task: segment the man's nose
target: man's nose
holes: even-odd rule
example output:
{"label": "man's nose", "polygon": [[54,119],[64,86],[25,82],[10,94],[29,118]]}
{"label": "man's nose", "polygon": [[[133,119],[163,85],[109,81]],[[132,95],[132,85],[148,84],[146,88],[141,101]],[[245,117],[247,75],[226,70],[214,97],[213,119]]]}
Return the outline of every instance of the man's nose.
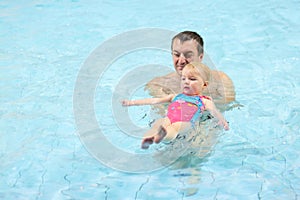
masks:
{"label": "man's nose", "polygon": [[182,63],[186,63],[187,61],[184,55],[182,54],[180,54],[179,58],[179,62]]}

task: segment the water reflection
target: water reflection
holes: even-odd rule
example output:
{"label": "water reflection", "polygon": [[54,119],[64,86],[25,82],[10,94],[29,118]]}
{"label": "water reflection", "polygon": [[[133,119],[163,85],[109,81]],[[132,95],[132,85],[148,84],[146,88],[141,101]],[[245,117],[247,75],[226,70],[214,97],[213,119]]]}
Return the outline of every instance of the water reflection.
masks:
{"label": "water reflection", "polygon": [[199,183],[201,183],[201,167],[202,165],[210,155],[213,151],[214,146],[217,142],[218,138],[223,131],[220,127],[216,127],[216,123],[214,119],[199,123],[199,126],[195,126],[195,130],[191,130],[185,133],[180,134],[175,140],[168,144],[159,146],[154,156],[154,159],[166,165],[169,165],[169,160],[165,160],[165,158],[172,158],[175,160],[172,164],[168,166],[169,173],[175,177],[179,178],[179,182],[183,184],[178,188],[178,192],[182,193],[183,196],[190,196],[194,195],[198,192],[199,188]]}

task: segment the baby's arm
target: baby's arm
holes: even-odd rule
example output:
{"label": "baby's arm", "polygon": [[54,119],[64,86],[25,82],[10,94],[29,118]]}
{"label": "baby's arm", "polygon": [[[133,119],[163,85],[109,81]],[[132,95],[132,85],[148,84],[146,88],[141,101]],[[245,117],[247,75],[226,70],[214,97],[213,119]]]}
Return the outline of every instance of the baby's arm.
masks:
{"label": "baby's arm", "polygon": [[219,120],[219,124],[223,126],[225,130],[229,130],[229,126],[228,123],[221,113],[216,107],[213,101],[209,99],[203,99],[203,103],[205,104],[205,109],[207,109],[213,116]]}
{"label": "baby's arm", "polygon": [[158,98],[150,98],[134,100],[122,100],[122,105],[125,106],[130,106],[145,105],[149,105],[158,104],[162,103],[171,102],[174,97],[174,95],[172,94],[170,95],[168,95],[164,97]]}

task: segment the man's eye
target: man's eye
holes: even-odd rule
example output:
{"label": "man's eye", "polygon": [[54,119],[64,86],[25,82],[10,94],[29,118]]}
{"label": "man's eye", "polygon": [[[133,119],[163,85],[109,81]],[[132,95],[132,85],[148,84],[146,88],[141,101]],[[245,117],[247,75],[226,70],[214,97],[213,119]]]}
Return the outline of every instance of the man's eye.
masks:
{"label": "man's eye", "polygon": [[193,54],[192,53],[188,53],[184,55],[186,57],[184,58],[189,58],[193,57]]}
{"label": "man's eye", "polygon": [[178,57],[181,55],[177,53],[173,53],[173,56]]}

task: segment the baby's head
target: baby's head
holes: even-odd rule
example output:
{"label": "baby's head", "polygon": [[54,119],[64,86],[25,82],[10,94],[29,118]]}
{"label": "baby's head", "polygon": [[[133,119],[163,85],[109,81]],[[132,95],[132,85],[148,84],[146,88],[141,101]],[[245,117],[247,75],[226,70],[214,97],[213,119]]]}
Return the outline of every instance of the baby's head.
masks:
{"label": "baby's head", "polygon": [[188,64],[183,68],[182,73],[183,74],[195,76],[200,76],[203,80],[204,84],[205,82],[207,85],[211,78],[211,75],[209,67],[202,63],[198,62],[192,62]]}

